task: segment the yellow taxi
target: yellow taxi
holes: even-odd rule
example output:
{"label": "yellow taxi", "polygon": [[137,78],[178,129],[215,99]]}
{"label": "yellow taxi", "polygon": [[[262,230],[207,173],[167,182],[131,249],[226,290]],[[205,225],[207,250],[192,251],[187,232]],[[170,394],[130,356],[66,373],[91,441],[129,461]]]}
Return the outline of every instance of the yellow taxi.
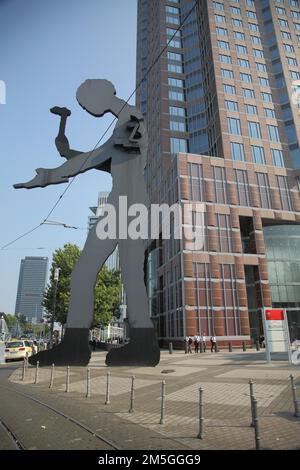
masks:
{"label": "yellow taxi", "polygon": [[13,360],[17,360],[24,359],[27,355],[28,357],[32,355],[33,353],[32,347],[29,341],[25,340],[14,339],[6,342],[5,351],[5,358],[6,362]]}

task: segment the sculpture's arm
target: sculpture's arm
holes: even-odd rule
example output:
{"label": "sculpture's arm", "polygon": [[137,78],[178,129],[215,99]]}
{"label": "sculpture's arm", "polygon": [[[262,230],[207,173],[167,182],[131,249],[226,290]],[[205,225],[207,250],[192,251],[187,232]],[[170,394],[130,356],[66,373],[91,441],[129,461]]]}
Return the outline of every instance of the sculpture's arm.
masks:
{"label": "sculpture's arm", "polygon": [[27,182],[13,185],[15,189],[25,188],[29,189],[37,187],[45,187],[52,184],[58,184],[68,182],[69,177],[72,177],[85,172],[91,169],[101,169],[101,166],[110,160],[113,150],[114,150],[112,136],[104,145],[90,152],[81,153],[68,160],[62,165],[56,168],[50,169],[38,168],[36,171],[37,175],[31,180]]}

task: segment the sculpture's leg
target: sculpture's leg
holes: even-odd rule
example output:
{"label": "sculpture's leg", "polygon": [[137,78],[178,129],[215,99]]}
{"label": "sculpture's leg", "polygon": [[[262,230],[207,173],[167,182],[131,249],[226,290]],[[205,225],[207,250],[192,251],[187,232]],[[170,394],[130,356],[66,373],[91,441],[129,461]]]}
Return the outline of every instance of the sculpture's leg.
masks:
{"label": "sculpture's leg", "polygon": [[130,342],[122,347],[110,350],[106,357],[106,364],[111,366],[118,365],[130,365],[153,366],[157,365],[160,359],[160,352],[157,341],[156,333],[154,329],[153,323],[149,316],[148,299],[146,289],[144,282],[144,256],[145,248],[143,240],[120,240],[119,246],[122,275],[127,297],[127,306],[130,331],[129,330]]}
{"label": "sculpture's leg", "polygon": [[34,364],[38,361],[41,366],[54,364],[59,365],[87,365],[90,359],[90,351],[88,343],[89,335],[89,328],[93,319],[94,301],[94,288],[98,272],[108,257],[113,251],[117,244],[117,240],[99,240],[96,234],[95,226],[90,232],[81,255],[72,273],[71,282],[71,292],[67,322],[67,328],[62,342],[57,346],[49,350],[43,351],[29,358],[29,363]]}

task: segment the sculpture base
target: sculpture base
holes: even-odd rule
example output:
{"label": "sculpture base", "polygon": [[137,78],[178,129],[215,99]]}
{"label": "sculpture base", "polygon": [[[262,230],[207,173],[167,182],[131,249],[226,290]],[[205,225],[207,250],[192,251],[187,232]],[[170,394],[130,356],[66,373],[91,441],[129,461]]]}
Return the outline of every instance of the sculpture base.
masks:
{"label": "sculpture base", "polygon": [[160,360],[160,351],[157,340],[156,334],[153,328],[130,328],[130,342],[124,346],[118,348],[114,348],[109,351],[106,357],[106,364],[109,366],[156,366]]}
{"label": "sculpture base", "polygon": [[61,343],[51,349],[39,352],[38,354],[31,356],[28,360],[31,365],[35,365],[38,361],[40,366],[49,366],[53,364],[60,366],[86,366],[89,362],[91,355],[90,349],[88,344],[89,336],[89,328],[67,328],[65,334]]}

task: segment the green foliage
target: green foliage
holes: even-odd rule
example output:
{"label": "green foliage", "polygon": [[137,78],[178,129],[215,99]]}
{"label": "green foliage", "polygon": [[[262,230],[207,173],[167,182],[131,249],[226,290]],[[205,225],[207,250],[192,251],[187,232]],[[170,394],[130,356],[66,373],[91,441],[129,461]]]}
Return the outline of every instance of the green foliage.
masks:
{"label": "green foliage", "polygon": [[6,314],[4,315],[7,326],[10,330],[10,328],[16,325],[17,321],[17,317],[14,315],[10,314]]}
{"label": "green foliage", "polygon": [[[71,274],[80,256],[81,251],[76,245],[66,244],[63,248],[55,251],[53,255],[53,260],[51,270],[50,281],[44,294],[43,305],[50,316],[52,314],[54,290],[55,290],[54,272],[56,268],[60,268],[59,280],[57,286],[55,320],[65,325],[67,316],[70,297],[70,292]],[[94,317],[92,327],[106,326],[110,321],[114,311],[120,305],[121,291],[121,281],[119,271],[110,271],[104,266],[98,275],[95,287]]]}

